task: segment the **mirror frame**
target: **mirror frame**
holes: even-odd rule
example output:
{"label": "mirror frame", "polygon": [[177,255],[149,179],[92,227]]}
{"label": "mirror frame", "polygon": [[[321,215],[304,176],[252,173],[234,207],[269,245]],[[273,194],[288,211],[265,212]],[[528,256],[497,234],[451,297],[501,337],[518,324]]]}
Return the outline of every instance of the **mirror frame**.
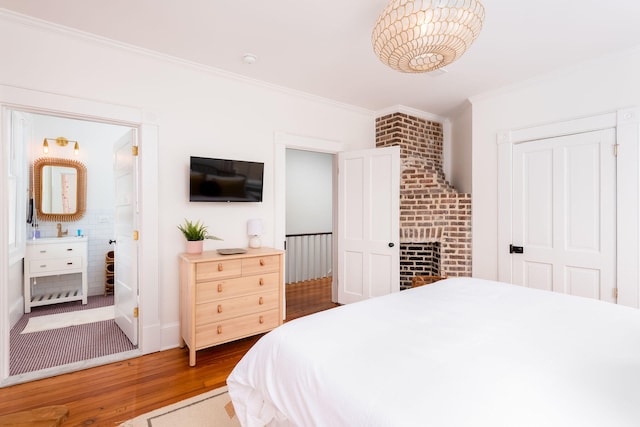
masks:
{"label": "mirror frame", "polygon": [[[34,179],[35,200],[36,214],[38,219],[42,221],[61,222],[77,221],[84,216],[86,209],[86,168],[84,164],[78,161],[67,159],[43,157],[34,161],[33,169]],[[43,213],[41,208],[42,184],[42,171],[45,166],[51,166],[70,167],[76,169],[78,182],[77,185],[77,208],[75,213],[69,214]]]}

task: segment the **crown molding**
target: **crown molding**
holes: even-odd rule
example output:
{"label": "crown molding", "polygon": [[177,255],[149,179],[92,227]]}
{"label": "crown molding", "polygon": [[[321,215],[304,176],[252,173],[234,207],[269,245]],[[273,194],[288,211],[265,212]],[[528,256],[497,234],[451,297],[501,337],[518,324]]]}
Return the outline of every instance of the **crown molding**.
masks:
{"label": "crown molding", "polygon": [[431,121],[442,123],[448,122],[450,120],[448,118],[431,113],[398,104],[375,112],[375,117],[378,118],[387,115],[395,113],[401,113],[409,115],[415,117]]}

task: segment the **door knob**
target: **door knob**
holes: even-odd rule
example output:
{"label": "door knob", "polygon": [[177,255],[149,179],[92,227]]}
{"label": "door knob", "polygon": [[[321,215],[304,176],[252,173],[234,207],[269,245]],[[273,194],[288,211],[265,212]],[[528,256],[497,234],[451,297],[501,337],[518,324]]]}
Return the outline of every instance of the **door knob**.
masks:
{"label": "door knob", "polygon": [[390,242],[389,244],[388,242],[388,246],[391,248],[395,246],[393,242]]}

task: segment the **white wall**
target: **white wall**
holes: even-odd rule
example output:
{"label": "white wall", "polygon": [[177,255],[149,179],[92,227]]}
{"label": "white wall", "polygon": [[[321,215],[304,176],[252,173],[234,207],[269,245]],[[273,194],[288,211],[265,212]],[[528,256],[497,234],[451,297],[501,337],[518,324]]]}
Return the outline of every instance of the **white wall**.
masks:
{"label": "white wall", "polygon": [[450,158],[451,166],[451,174],[447,177],[454,188],[460,192],[465,193],[472,193],[472,111],[471,104],[465,103],[456,116],[450,120],[451,126],[450,148],[451,154]]}
{"label": "white wall", "polygon": [[[3,65],[0,69],[0,83],[8,85],[138,108],[144,111],[147,120],[157,123],[159,134],[158,183],[159,286],[159,299],[162,333],[161,346],[165,348],[178,346],[178,274],[177,255],[184,250],[184,241],[176,226],[186,218],[203,220],[210,228],[211,233],[223,238],[222,242],[206,241],[205,249],[247,246],[246,220],[255,217],[264,219],[266,232],[262,238],[263,246],[274,245],[274,194],[284,189],[274,188],[274,133],[279,131],[342,142],[347,149],[373,148],[375,144],[374,112],[358,109],[294,92],[266,86],[189,64],[169,61],[162,57],[144,54],[70,32],[58,31],[31,21],[24,21],[0,10],[0,53]],[[236,158],[265,162],[265,178],[264,199],[263,203],[221,204],[188,202],[188,171],[190,155]]]}
{"label": "white wall", "polygon": [[508,250],[497,246],[497,133],[502,130],[523,128],[609,112],[622,108],[640,105],[640,48],[609,55],[518,86],[473,98],[472,150],[473,220],[473,276],[497,280],[497,255],[499,250]]}
{"label": "white wall", "polygon": [[333,195],[332,176],[333,170],[332,166],[333,158],[331,154],[289,149],[286,153],[286,192],[287,196],[286,205],[286,234],[332,233],[332,213]]}

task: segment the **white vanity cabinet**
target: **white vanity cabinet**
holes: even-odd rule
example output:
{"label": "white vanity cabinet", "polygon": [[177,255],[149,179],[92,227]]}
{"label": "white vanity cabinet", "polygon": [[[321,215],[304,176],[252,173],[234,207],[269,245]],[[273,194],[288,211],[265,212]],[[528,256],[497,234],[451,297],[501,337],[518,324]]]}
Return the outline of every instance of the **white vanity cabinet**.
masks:
{"label": "white vanity cabinet", "polygon": [[[30,313],[32,307],[72,301],[81,300],[83,304],[87,304],[87,292],[88,288],[87,275],[87,237],[64,237],[62,238],[46,238],[27,241],[26,252],[24,263],[24,289],[25,313]],[[46,293],[38,291],[37,279],[46,276],[56,276],[72,274],[81,274],[81,283],[65,290]]]}

